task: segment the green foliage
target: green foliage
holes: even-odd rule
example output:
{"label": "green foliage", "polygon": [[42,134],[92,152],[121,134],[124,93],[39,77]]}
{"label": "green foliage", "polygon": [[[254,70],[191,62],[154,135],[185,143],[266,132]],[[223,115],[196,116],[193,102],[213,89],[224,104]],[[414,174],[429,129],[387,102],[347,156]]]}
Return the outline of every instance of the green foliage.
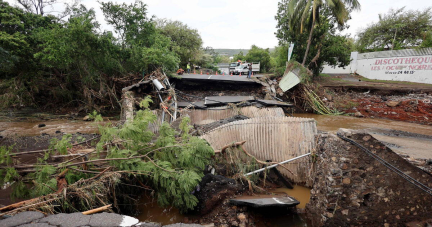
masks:
{"label": "green foliage", "polygon": [[137,46],[131,49],[131,57],[128,62],[129,66],[134,70],[144,69],[149,72],[155,70],[160,67],[162,67],[166,70],[173,71],[176,69],[178,64],[180,60],[175,52],[171,51],[172,47],[172,44],[168,37],[162,35],[158,33],[153,35],[154,41],[149,47],[141,47]]}
{"label": "green foliage", "polygon": [[432,29],[428,30],[430,31],[424,32],[423,37],[423,41],[419,47],[422,48],[432,47]]}
{"label": "green foliage", "polygon": [[240,61],[245,61],[246,59],[246,58],[243,53],[243,51],[240,51],[238,54],[233,56],[233,60],[235,61],[242,60]]}
{"label": "green foliage", "polygon": [[103,122],[103,118],[102,118],[101,114],[99,114],[95,109],[94,111],[88,114],[89,121],[90,120],[94,120],[96,122]]}
{"label": "green foliage", "polygon": [[[72,148],[72,142],[71,144],[72,135],[70,134],[66,134],[64,135],[63,135],[61,140],[59,140],[56,138],[51,139],[49,147],[50,153],[55,153],[53,152],[58,151],[60,154],[65,155],[67,154],[67,150],[68,148]],[[47,153],[45,158],[45,160],[49,157],[46,156],[49,155],[49,153]]]}
{"label": "green foliage", "polygon": [[251,48],[245,57],[246,61],[249,62],[260,62],[260,71],[263,72],[267,72],[270,68],[271,67],[270,62],[270,55],[268,47],[267,49],[260,48],[254,45],[253,44]]}
{"label": "green foliage", "polygon": [[13,145],[11,146],[0,146],[0,165],[3,164],[8,165],[12,164],[12,159],[10,155],[14,146]]}
{"label": "green foliage", "polygon": [[49,194],[55,192],[53,189],[56,190],[57,186],[57,180],[51,176],[56,173],[57,169],[53,166],[49,165],[41,165],[36,167],[36,172],[32,174],[31,178],[34,180],[34,185],[35,183],[33,190],[32,189],[31,194],[33,197],[37,197],[43,195]]}
{"label": "green foliage", "polygon": [[[196,205],[198,201],[191,193],[198,184],[203,176],[203,170],[210,160],[214,150],[202,139],[188,135],[191,126],[189,125],[190,119],[184,118],[180,126],[182,133],[181,137],[177,138],[178,133],[166,123],[161,125],[159,131],[159,135],[154,145],[149,145],[154,135],[148,128],[150,123],[154,122],[157,118],[148,108],[151,99],[147,96],[141,103],[142,110],[138,110],[133,120],[127,122],[120,128],[104,126],[100,128],[101,138],[97,146],[101,150],[105,144],[112,144],[111,146],[107,146],[108,152],[107,158],[119,158],[123,160],[111,160],[110,164],[120,170],[144,174],[146,179],[150,181],[158,196],[158,203],[162,206],[171,204],[184,211],[193,209]],[[113,142],[122,140],[121,145]]]}
{"label": "green foliage", "polygon": [[12,200],[16,199],[20,199],[27,198],[31,195],[30,191],[27,186],[26,186],[24,182],[20,181],[18,181],[12,185],[12,191],[11,196],[10,196]]}
{"label": "green foliage", "polygon": [[[359,32],[357,45],[360,52],[378,51],[392,49],[396,50],[410,48],[418,46],[428,47],[428,34],[432,28],[432,8],[427,8],[423,10],[405,10],[405,7],[404,7],[399,9],[392,9],[386,14],[379,16],[379,21],[371,24]],[[423,45],[423,40],[426,43]]]}
{"label": "green foliage", "polygon": [[[160,67],[167,71],[173,71],[177,69],[180,59],[193,58],[202,42],[197,32],[186,25],[176,21],[165,24],[164,28],[157,28],[152,17],[147,16],[147,7],[141,0],[131,4],[119,4],[111,2],[101,3],[101,8],[108,23],[113,26],[120,39],[115,38],[109,30],[100,32],[94,10],[75,5],[68,8],[69,17],[65,21],[50,15],[44,16],[26,12],[19,8],[11,6],[6,2],[0,0],[0,108],[23,106],[54,105],[61,102],[67,105],[80,105],[84,104],[87,110],[98,109],[114,106],[118,98],[114,88],[120,77],[128,76],[141,75],[143,71],[148,73]],[[180,38],[184,35],[188,35],[188,39]]]}
{"label": "green foliage", "polygon": [[[345,44],[346,37],[337,35],[336,28],[340,30],[344,29],[344,25],[349,18],[349,13],[353,10],[359,9],[361,4],[356,0],[332,0],[328,1],[314,0],[309,1],[293,0],[282,0],[278,5],[278,11],[275,17],[277,21],[277,30],[276,35],[281,45],[285,45],[292,41],[295,45],[292,58],[302,63],[314,72],[314,75],[318,76],[323,63],[326,62],[332,65],[336,64],[342,67],[349,64],[350,58],[346,59],[347,51]],[[304,32],[307,26],[309,32]]]}
{"label": "green foliage", "polygon": [[15,168],[9,167],[7,169],[6,167],[6,172],[2,182],[3,183],[7,182],[11,182],[16,181],[20,177],[18,173]]}
{"label": "green foliage", "polygon": [[[316,24],[311,40],[314,45],[311,45],[306,59],[306,67],[310,69],[313,72],[314,76],[318,76],[321,71],[324,64],[327,64],[333,66],[344,67],[350,64],[350,55],[352,50],[352,43],[347,36],[337,35],[338,30],[334,23],[322,16],[320,20]],[[302,62],[308,44],[303,40],[308,40],[309,34],[305,33],[295,33],[284,30],[284,26],[280,25],[277,35],[281,44],[281,48],[277,49],[278,53],[276,61],[276,73],[282,73],[287,60],[287,55],[288,45],[285,43],[293,42],[295,45],[291,59],[300,62]],[[279,21],[280,24],[283,21]]]}
{"label": "green foliage", "polygon": [[140,1],[136,1],[136,2],[129,5],[125,3],[121,4],[117,4],[112,2],[100,2],[103,13],[107,22],[114,27],[116,33],[119,34],[120,38],[123,48],[134,45],[143,46],[149,46],[152,41],[152,36],[155,32],[155,27],[153,23],[153,19],[147,16],[147,5]]}
{"label": "green foliage", "polygon": [[171,42],[173,43],[172,50],[179,56],[180,60],[180,65],[185,66],[189,61],[193,59],[196,54],[198,54],[203,42],[200,35],[199,36],[198,30],[190,28],[189,26],[179,21],[174,21],[165,19],[157,20],[156,28],[160,29],[160,33],[165,36],[170,38]]}
{"label": "green foliage", "polygon": [[[65,176],[66,182],[67,180],[68,185],[74,184],[76,182],[81,179],[85,179],[90,177],[86,174],[81,172],[75,171],[68,171],[66,175]],[[75,167],[71,167],[71,169],[77,168]],[[59,171],[62,172],[63,170]]]}
{"label": "green foliage", "polygon": [[183,118],[180,124],[181,135],[184,140],[189,138],[190,135],[189,134],[190,129],[194,128],[190,125],[190,123],[191,121],[189,117],[184,117],[186,118]]}

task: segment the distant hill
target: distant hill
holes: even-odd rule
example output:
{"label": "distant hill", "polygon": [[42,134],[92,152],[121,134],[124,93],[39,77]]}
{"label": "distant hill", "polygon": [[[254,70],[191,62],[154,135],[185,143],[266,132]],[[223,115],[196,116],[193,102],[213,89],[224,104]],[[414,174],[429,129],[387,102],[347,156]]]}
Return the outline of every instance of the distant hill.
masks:
{"label": "distant hill", "polygon": [[241,50],[245,56],[248,53],[249,49],[215,49],[213,50],[221,55],[226,54],[228,56],[232,56],[237,55]]}
{"label": "distant hill", "polygon": [[[232,56],[237,55],[241,50],[245,56],[249,51],[249,49],[214,49],[214,51],[222,55],[222,54],[226,54],[228,56]],[[269,48],[270,54],[273,50],[274,52],[274,48]]]}

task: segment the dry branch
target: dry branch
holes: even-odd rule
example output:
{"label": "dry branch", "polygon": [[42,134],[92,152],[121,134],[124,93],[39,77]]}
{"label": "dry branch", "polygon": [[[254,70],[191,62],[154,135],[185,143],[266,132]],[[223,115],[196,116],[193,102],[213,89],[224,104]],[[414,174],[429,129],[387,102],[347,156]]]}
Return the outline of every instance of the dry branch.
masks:
{"label": "dry branch", "polygon": [[243,145],[243,144],[247,142],[245,141],[240,141],[242,142],[237,142],[230,144],[227,145],[223,147],[219,150],[215,150],[215,153],[221,153],[225,151],[227,149],[231,147],[235,147]]}
{"label": "dry branch", "polygon": [[88,215],[100,212],[111,208],[112,204],[110,204],[105,206],[104,206],[94,209],[83,212],[82,213],[82,214],[87,215]]}

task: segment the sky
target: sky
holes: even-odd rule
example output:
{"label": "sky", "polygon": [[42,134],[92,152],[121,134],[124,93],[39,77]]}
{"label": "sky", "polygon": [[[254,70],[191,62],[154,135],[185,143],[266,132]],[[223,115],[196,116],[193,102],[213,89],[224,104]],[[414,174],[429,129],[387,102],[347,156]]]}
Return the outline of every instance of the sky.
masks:
{"label": "sky", "polygon": [[[190,27],[198,30],[204,42],[203,47],[209,46],[217,49],[249,49],[253,44],[263,48],[273,48],[279,43],[275,36],[276,28],[276,20],[274,19],[277,12],[278,0],[169,0],[143,0],[144,3],[148,5],[148,13],[159,18],[164,18],[181,21]],[[378,15],[383,14],[388,12],[390,8],[398,8],[406,6],[406,9],[421,10],[432,6],[431,0],[359,0],[361,7],[361,11],[352,13],[352,19],[348,21],[349,29],[343,32],[343,34],[349,34],[354,38],[358,31],[371,23],[378,21]],[[101,25],[101,29],[108,30],[111,28],[106,23],[100,8],[100,4],[95,0],[81,0],[81,4],[85,5],[88,8],[95,8],[97,19]],[[135,0],[128,0],[118,1],[114,0],[114,2],[123,3],[133,3]],[[58,4],[52,9],[48,9],[45,11],[56,10],[60,10],[62,5]],[[15,0],[6,0],[15,5]],[[99,0],[106,3],[109,0]]]}

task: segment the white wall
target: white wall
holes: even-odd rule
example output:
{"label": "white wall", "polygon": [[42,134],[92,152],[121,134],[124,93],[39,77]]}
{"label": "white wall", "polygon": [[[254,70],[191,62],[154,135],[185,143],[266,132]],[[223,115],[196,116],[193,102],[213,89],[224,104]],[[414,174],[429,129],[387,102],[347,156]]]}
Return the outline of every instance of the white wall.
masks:
{"label": "white wall", "polygon": [[406,81],[412,82],[432,84],[432,47],[418,50],[412,49],[392,51],[386,51],[366,53],[361,53],[355,52],[351,53],[351,57],[352,61],[350,65],[345,68],[333,68],[327,65],[324,66],[323,73],[335,74],[348,73],[356,73],[364,77],[371,79],[383,80]]}
{"label": "white wall", "polygon": [[357,61],[357,73],[362,76],[371,79],[384,80],[405,81],[432,84],[432,55],[427,55],[425,56],[417,56],[399,57],[385,58],[363,59]]}

